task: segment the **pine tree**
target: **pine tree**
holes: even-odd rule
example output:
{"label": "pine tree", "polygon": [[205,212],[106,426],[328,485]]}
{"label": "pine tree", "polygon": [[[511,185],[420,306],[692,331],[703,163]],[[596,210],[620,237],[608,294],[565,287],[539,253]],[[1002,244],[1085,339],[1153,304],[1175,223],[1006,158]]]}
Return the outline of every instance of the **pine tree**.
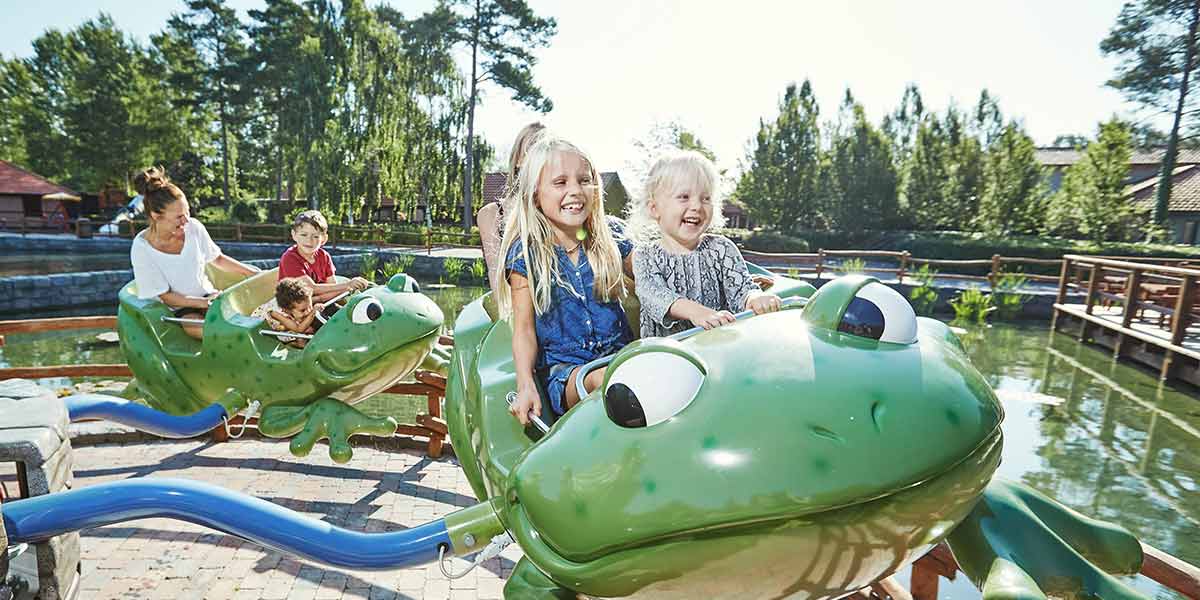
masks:
{"label": "pine tree", "polygon": [[818,123],[819,111],[810,84],[807,80],[798,88],[794,83],[788,86],[780,103],[780,112],[774,123],[760,122],[760,130],[747,156],[748,165],[738,185],[737,197],[746,204],[757,221],[774,224],[779,231],[788,232],[799,226],[814,227],[820,224],[819,202],[820,182],[820,129]]}
{"label": "pine tree", "polygon": [[1038,230],[1040,218],[1045,204],[1042,169],[1036,157],[1036,148],[1032,140],[1017,123],[1010,123],[988,149],[984,169],[983,193],[980,201],[979,220],[980,228],[993,235],[1005,235],[1013,233],[1033,233]]}
{"label": "pine tree", "polygon": [[1114,118],[1100,125],[1096,141],[1088,144],[1081,159],[1066,170],[1061,188],[1049,200],[1047,228],[1050,232],[1068,235],[1079,235],[1097,242],[1122,239],[1139,230],[1142,223],[1137,210],[1124,195],[1128,176],[1132,137],[1128,125]]}
{"label": "pine tree", "polygon": [[1124,5],[1113,28],[1099,46],[1104,55],[1120,57],[1121,61],[1115,77],[1106,84],[1121,91],[1129,100],[1156,111],[1174,114],[1163,160],[1153,216],[1155,223],[1165,226],[1171,190],[1171,182],[1182,132],[1197,129],[1194,125],[1185,124],[1184,119],[1195,113],[1195,95],[1190,93],[1191,80],[1200,66],[1196,51],[1200,46],[1200,0],[1131,0]]}
{"label": "pine tree", "polygon": [[848,115],[838,121],[846,121],[839,126],[840,134],[833,142],[828,163],[829,176],[825,178],[828,204],[825,212],[832,228],[840,230],[863,229],[881,229],[895,224],[898,212],[896,172],[892,161],[891,146],[887,137],[867,120],[864,109],[847,92]]}
{"label": "pine tree", "polygon": [[935,114],[927,114],[917,129],[912,152],[905,168],[907,175],[905,186],[906,213],[909,219],[918,229],[936,229],[942,221],[941,215],[946,199],[946,182],[949,176],[948,169],[949,150],[944,129],[940,120]]}

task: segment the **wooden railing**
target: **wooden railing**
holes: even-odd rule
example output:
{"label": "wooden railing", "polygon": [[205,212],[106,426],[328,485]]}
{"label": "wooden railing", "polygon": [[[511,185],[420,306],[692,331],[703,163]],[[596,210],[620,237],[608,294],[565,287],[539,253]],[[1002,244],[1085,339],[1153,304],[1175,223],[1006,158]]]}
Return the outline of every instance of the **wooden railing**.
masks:
{"label": "wooden railing", "polygon": [[[1081,338],[1086,338],[1090,326],[1099,325],[1116,332],[1117,338],[1114,354],[1119,356],[1126,339],[1135,339],[1158,346],[1164,351],[1160,374],[1165,378],[1170,375],[1175,357],[1181,354],[1200,360],[1200,353],[1182,347],[1188,326],[1200,320],[1200,308],[1197,304],[1197,282],[1200,278],[1200,269],[1098,257],[1067,255],[1063,260],[1055,305],[1064,305],[1068,292],[1074,291],[1083,295],[1083,312],[1079,334]],[[1120,324],[1091,317],[1100,307],[1110,314],[1114,306],[1120,310]],[[1140,325],[1153,324],[1167,335],[1155,335],[1144,328],[1134,329],[1135,320]],[[1051,327],[1056,327],[1059,314],[1057,309]],[[1174,264],[1187,264],[1181,261]]]}
{"label": "wooden railing", "polygon": [[[995,255],[990,259],[956,260],[931,259],[914,257],[906,251],[850,250],[828,250],[822,249],[815,253],[766,253],[742,250],[746,259],[756,263],[786,268],[792,274],[813,274],[819,278],[828,273],[832,275],[841,272],[847,259],[880,259],[895,263],[895,267],[867,266],[862,271],[868,274],[879,274],[895,277],[899,282],[923,266],[936,270],[938,278],[963,280],[986,281],[993,286],[1005,273],[1018,273],[1028,281],[1058,282],[1059,276],[1024,271],[1021,267],[1057,267],[1062,263],[1062,259],[1043,259]],[[986,274],[963,273],[964,270],[985,270]]]}

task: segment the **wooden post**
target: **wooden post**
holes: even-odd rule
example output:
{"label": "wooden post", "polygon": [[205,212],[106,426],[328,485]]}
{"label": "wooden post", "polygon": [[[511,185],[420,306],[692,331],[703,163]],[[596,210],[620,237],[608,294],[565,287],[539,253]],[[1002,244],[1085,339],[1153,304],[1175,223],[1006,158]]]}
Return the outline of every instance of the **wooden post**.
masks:
{"label": "wooden post", "polygon": [[[1133,318],[1137,310],[1139,299],[1139,292],[1141,280],[1141,269],[1132,269],[1129,274],[1126,282],[1124,298],[1124,308],[1122,316],[1122,327],[1126,328],[1130,327]],[[1120,357],[1126,337],[1123,332],[1118,332],[1116,341],[1113,352],[1114,357]]]}
{"label": "wooden post", "polygon": [[[1093,306],[1097,284],[1101,271],[1099,263],[1093,263],[1090,272],[1087,293],[1085,299],[1085,313],[1089,315],[1093,313]],[[1080,327],[1078,335],[1080,341],[1085,341],[1089,323],[1087,319],[1080,319]]]}
{"label": "wooden post", "polygon": [[1001,256],[995,253],[992,257],[991,270],[988,277],[989,285],[992,290],[994,290],[999,276],[1002,269]]}
{"label": "wooden post", "polygon": [[[1069,278],[1071,271],[1071,259],[1064,257],[1060,276],[1060,280],[1057,295],[1055,300],[1056,304],[1063,304],[1066,298],[1066,294]],[[1057,323],[1060,310],[1054,309],[1052,317],[1051,331],[1057,331]]]}
{"label": "wooden post", "polygon": [[900,258],[900,264],[897,276],[899,284],[903,285],[903,281],[907,268],[907,264],[911,254],[907,251],[903,251]]}
{"label": "wooden post", "polygon": [[824,249],[820,248],[818,251],[818,258],[816,266],[816,279],[820,280],[822,275],[824,258],[825,258]]}
{"label": "wooden post", "polygon": [[1174,369],[1174,363],[1176,355],[1172,348],[1181,345],[1188,323],[1193,302],[1192,297],[1194,293],[1194,278],[1190,275],[1184,275],[1171,320],[1171,332],[1170,343],[1172,347],[1164,348],[1164,355],[1159,378],[1164,380],[1170,377]]}

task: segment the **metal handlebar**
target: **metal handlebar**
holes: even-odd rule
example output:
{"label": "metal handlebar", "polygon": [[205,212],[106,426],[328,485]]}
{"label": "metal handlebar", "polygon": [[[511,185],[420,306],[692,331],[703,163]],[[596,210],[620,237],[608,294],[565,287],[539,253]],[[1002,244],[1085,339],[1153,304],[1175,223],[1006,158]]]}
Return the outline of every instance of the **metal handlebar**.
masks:
{"label": "metal handlebar", "polygon": [[[532,423],[544,434],[549,432],[549,426],[536,414],[531,410],[527,415]],[[517,394],[514,390],[507,393],[505,398],[510,407],[515,405],[517,398]]]}

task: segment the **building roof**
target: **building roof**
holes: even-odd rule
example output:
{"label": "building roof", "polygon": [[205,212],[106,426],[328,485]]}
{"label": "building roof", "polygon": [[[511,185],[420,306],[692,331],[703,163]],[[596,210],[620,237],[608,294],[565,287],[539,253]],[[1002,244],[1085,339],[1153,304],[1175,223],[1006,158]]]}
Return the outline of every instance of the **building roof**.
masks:
{"label": "building roof", "polygon": [[[1200,211],[1200,164],[1177,166],[1173,173],[1171,195],[1168,207],[1168,212],[1195,212]],[[1152,208],[1156,200],[1158,181],[1157,177],[1127,188],[1127,193],[1131,195],[1134,204],[1146,208]]]}
{"label": "building roof", "polygon": [[[1073,148],[1047,148],[1037,148],[1036,155],[1039,163],[1045,166],[1068,166],[1077,162],[1083,157],[1083,151]],[[1152,165],[1161,163],[1165,149],[1160,148],[1151,150],[1136,150],[1131,154],[1130,165]],[[1175,164],[1200,164],[1200,150],[1194,149],[1179,149]]]}
{"label": "building roof", "polygon": [[0,160],[0,194],[9,195],[43,195],[57,193],[65,193],[73,195],[78,195],[74,190],[54,183],[42,177],[6,161]]}
{"label": "building roof", "polygon": [[[507,181],[507,174],[502,172],[491,172],[484,175],[482,198],[484,204],[498,200],[505,190]],[[602,172],[601,177],[602,183],[604,190],[609,191],[613,185],[620,185],[623,192],[624,187],[617,172]]]}

